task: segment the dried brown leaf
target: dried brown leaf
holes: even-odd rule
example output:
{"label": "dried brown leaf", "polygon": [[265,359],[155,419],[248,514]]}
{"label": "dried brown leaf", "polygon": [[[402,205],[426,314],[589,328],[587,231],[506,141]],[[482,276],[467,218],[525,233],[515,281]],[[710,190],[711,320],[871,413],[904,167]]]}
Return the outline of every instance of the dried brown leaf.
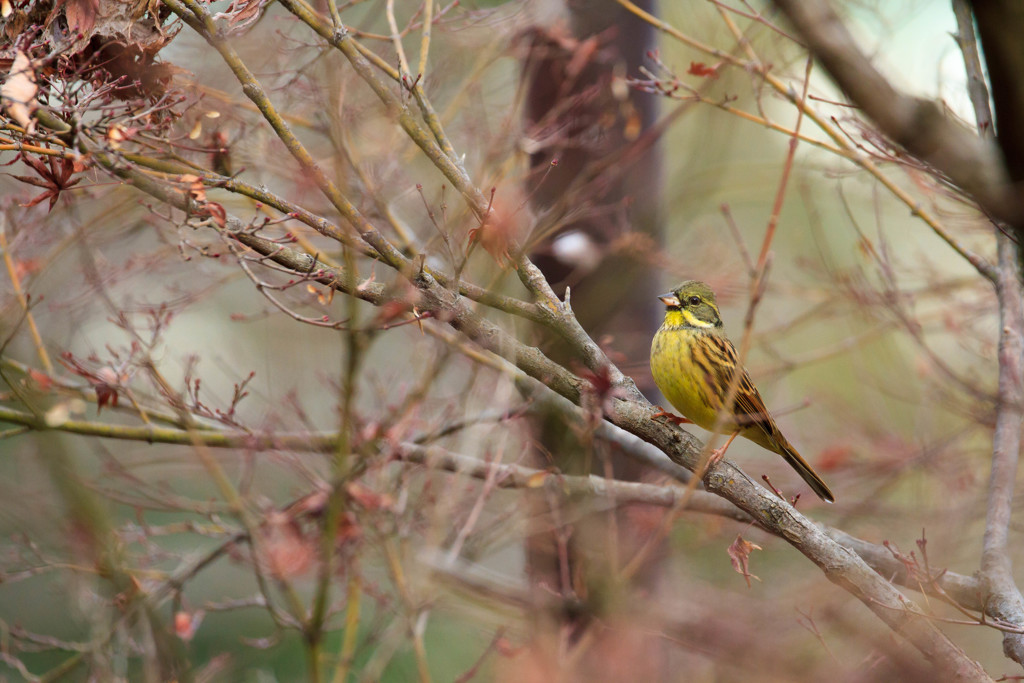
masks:
{"label": "dried brown leaf", "polygon": [[99,0],[68,0],[65,6],[65,17],[70,31],[79,33],[83,35],[89,35],[94,28],[99,7]]}
{"label": "dried brown leaf", "polygon": [[761,547],[745,539],[739,534],[735,540],[728,548],[728,553],[734,570],[744,576],[748,586],[751,586],[751,578],[760,581],[758,577],[749,573],[749,559],[752,551],[762,549]]}
{"label": "dried brown leaf", "polygon": [[0,90],[0,101],[14,120],[27,129],[31,129],[35,125],[31,115],[38,106],[35,100],[38,90],[36,82],[33,62],[23,50],[17,50],[7,78]]}
{"label": "dried brown leaf", "polygon": [[234,0],[228,7],[225,12],[217,14],[214,18],[215,20],[226,19],[230,27],[229,32],[232,34],[237,34],[242,32],[258,19],[260,15],[260,11],[266,3],[266,0]]}

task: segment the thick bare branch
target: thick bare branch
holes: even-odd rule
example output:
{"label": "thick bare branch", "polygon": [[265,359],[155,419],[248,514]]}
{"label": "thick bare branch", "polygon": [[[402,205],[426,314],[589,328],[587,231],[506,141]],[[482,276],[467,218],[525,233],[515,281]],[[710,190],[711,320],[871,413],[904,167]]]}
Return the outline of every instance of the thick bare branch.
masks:
{"label": "thick bare branch", "polygon": [[990,142],[982,139],[947,117],[936,103],[908,95],[896,89],[862,51],[840,18],[827,0],[777,0],[776,4],[784,11],[812,52],[851,101],[863,110],[891,140],[936,169],[977,201],[982,208],[999,219],[1018,226],[1024,218],[1024,208],[1001,161],[998,149]]}
{"label": "thick bare branch", "polygon": [[[1024,598],[1014,580],[1009,552],[1009,531],[1021,442],[1021,430],[1024,420],[1024,299],[1017,245],[1007,236],[999,234],[999,277],[997,283],[1000,317],[1000,330],[998,351],[999,367],[999,403],[993,440],[993,456],[988,491],[988,503],[981,566],[981,578],[988,590],[988,610],[995,617],[1015,625],[1024,625]],[[1024,664],[1024,639],[1018,634],[1007,633],[1004,638],[1004,652],[1020,664]]]}
{"label": "thick bare branch", "polygon": [[[1008,548],[1008,536],[1021,442],[1021,429],[1024,419],[1024,305],[1021,281],[1019,245],[997,228],[998,263],[995,284],[1000,320],[998,352],[998,400],[981,567],[980,582],[984,588],[986,612],[999,620],[1018,626],[1024,626],[1024,598],[1014,580]],[[963,55],[980,134],[984,137],[993,136],[989,99],[967,0],[953,0],[958,24],[957,41]],[[1024,665],[1024,637],[1007,631],[1004,635],[1004,654]],[[1016,83],[1006,82],[1006,73],[991,74],[994,86],[1004,90],[1002,97],[1004,107],[1014,107],[1013,97],[1006,89],[1023,93]],[[998,60],[997,72],[1007,65],[1003,61],[1017,59],[1021,55],[1005,55],[1005,43],[999,41],[1000,51],[988,55],[990,63]],[[1005,151],[1021,140],[1015,126],[1007,139],[999,141]],[[989,40],[1001,41],[1005,34],[994,26],[988,26]],[[985,12],[996,12],[996,3],[975,3],[985,6]],[[994,18],[990,13],[985,20],[990,23]]]}
{"label": "thick bare branch", "polygon": [[612,501],[616,504],[644,504],[670,508],[682,505],[682,509],[728,517],[735,519],[743,514],[721,498],[701,491],[692,496],[687,495],[686,489],[678,486],[667,486],[607,479],[595,475],[583,476],[569,476],[508,463],[494,463],[463,455],[439,447],[411,444],[400,444],[396,451],[404,461],[426,464],[433,468],[457,473],[479,479],[493,478],[498,488],[532,489],[551,486],[568,493],[584,494]]}
{"label": "thick bare branch", "polygon": [[[825,531],[798,512],[786,502],[758,485],[727,460],[723,460],[704,477],[706,489],[725,497],[750,515],[755,522],[783,538],[819,567],[829,580],[855,595],[885,623],[908,640],[935,666],[953,681],[987,681],[991,679],[976,661],[972,660],[940,630],[915,604],[879,575],[856,553],[833,540]],[[674,460],[691,469],[699,465],[689,442],[692,437],[680,430],[649,419],[651,414],[645,406],[633,401],[617,401],[609,418],[614,423],[656,445]]]}
{"label": "thick bare branch", "polygon": [[877,572],[896,584],[921,591],[927,594],[949,598],[962,608],[978,612],[985,612],[986,608],[981,582],[977,578],[947,571],[943,571],[940,577],[931,577],[927,583],[922,582],[909,574],[907,566],[896,557],[886,546],[865,541],[834,527],[826,527],[826,533],[839,543],[855,552]]}
{"label": "thick bare branch", "polygon": [[997,141],[1003,153],[1004,160],[1012,180],[1017,183],[1024,181],[1024,134],[1019,123],[1024,117],[1024,89],[1021,82],[1021,75],[1024,71],[1024,52],[1021,48],[1020,37],[1024,27],[1024,5],[1014,0],[973,0],[970,4],[975,17],[987,68],[991,94],[995,109]]}

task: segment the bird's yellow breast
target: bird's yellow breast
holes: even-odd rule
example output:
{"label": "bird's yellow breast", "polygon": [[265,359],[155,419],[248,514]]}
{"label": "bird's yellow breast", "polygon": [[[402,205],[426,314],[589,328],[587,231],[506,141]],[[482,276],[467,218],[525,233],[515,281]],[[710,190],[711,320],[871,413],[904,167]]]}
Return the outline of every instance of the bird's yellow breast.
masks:
{"label": "bird's yellow breast", "polygon": [[[721,402],[716,393],[705,388],[715,386],[716,377],[694,360],[692,348],[698,336],[709,333],[684,327],[683,312],[669,310],[665,322],[655,335],[652,343],[650,363],[653,377],[658,388],[676,410],[699,426],[709,430],[714,428]],[[736,427],[727,421],[722,427],[723,432],[730,432]]]}

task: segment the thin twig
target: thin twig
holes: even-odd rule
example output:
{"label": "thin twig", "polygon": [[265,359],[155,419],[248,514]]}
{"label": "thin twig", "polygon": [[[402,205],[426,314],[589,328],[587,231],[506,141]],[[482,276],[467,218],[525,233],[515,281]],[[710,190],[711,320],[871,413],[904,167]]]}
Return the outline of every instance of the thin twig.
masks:
{"label": "thin twig", "polygon": [[54,368],[32,313],[28,297],[23,291],[17,269],[10,251],[6,229],[6,219],[0,214],[0,247],[5,267],[17,300],[24,314],[35,349],[46,374],[51,377],[55,376]]}

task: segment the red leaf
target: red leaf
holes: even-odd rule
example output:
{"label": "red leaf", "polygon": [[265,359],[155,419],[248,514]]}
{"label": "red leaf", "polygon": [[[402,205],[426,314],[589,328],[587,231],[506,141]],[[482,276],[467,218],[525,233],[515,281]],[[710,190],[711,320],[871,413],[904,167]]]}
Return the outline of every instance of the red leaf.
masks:
{"label": "red leaf", "polygon": [[718,74],[718,66],[710,67],[701,62],[691,62],[690,66],[687,72],[688,74],[701,77],[717,78]]}
{"label": "red leaf", "polygon": [[305,536],[300,527],[288,514],[281,512],[271,512],[260,529],[262,539],[261,548],[263,552],[261,559],[267,573],[278,579],[294,578],[303,574],[312,566],[316,558],[316,544]]}
{"label": "red leaf", "polygon": [[49,199],[49,210],[53,208],[62,191],[72,187],[80,182],[81,178],[72,180],[72,177],[84,167],[78,162],[68,159],[62,159],[55,157],[49,157],[47,162],[31,156],[25,155],[22,160],[39,175],[39,179],[28,176],[12,176],[23,182],[39,187],[45,188],[47,191],[35,197],[21,206],[30,207]]}
{"label": "red leaf", "polygon": [[346,490],[350,497],[364,508],[369,510],[386,509],[390,509],[394,503],[394,499],[387,493],[382,494],[374,491],[357,482],[352,482],[347,485]]}
{"label": "red leaf", "polygon": [[174,626],[175,634],[182,640],[187,642],[191,640],[203,619],[206,613],[202,610],[191,613],[180,611],[174,614]]}
{"label": "red leaf", "polygon": [[24,208],[30,208],[48,199],[50,201],[48,210],[51,210],[59,195],[51,190],[49,190],[20,205]]}
{"label": "red leaf", "polygon": [[827,447],[819,454],[816,464],[816,468],[824,472],[833,471],[840,468],[849,462],[854,457],[854,451],[849,445],[841,444]]}
{"label": "red leaf", "polygon": [[52,378],[44,372],[34,369],[30,369],[28,373],[29,377],[33,380],[39,389],[45,392],[50,390],[54,383]]}

